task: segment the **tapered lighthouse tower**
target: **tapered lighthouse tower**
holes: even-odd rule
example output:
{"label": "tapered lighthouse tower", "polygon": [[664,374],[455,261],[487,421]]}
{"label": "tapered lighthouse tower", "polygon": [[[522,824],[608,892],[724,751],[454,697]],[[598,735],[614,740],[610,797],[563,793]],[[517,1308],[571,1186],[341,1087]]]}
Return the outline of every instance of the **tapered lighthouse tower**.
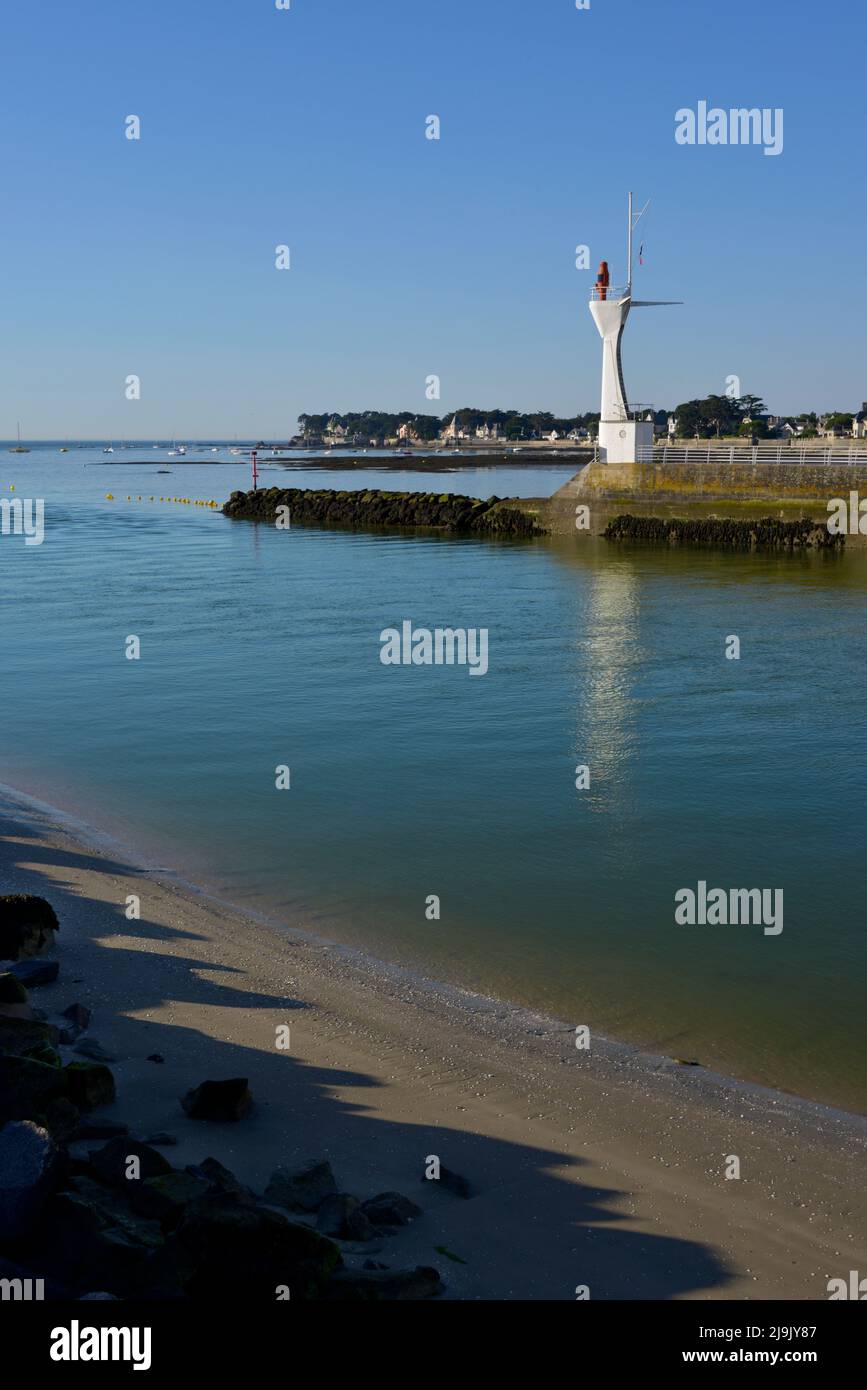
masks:
{"label": "tapered lighthouse tower", "polygon": [[621,349],[623,333],[631,308],[678,303],[674,301],[634,301],[632,295],[633,233],[638,222],[646,210],[647,203],[637,216],[633,217],[633,194],[628,194],[628,244],[627,257],[628,275],[626,287],[612,289],[609,284],[608,264],[604,260],[600,265],[596,283],[591,293],[590,310],[603,342],[602,381],[599,436],[599,454],[601,462],[637,462],[652,455],[653,439],[653,420],[642,417],[650,413],[650,407],[629,406],[623,375]]}

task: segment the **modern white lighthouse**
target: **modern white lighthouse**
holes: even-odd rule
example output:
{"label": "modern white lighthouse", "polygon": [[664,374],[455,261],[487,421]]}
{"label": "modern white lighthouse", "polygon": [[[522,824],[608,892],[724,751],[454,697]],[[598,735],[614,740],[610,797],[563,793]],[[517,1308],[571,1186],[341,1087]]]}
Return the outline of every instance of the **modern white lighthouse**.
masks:
{"label": "modern white lighthouse", "polygon": [[603,342],[602,390],[601,395],[599,438],[599,457],[602,462],[637,462],[652,457],[653,439],[653,421],[645,417],[651,408],[629,405],[623,378],[621,346],[624,329],[631,308],[676,303],[680,301],[637,301],[632,299],[633,233],[648,204],[634,218],[633,213],[633,194],[628,194],[628,248],[627,255],[628,277],[625,288],[609,288],[608,262],[601,262],[596,282],[591,293],[590,310]]}

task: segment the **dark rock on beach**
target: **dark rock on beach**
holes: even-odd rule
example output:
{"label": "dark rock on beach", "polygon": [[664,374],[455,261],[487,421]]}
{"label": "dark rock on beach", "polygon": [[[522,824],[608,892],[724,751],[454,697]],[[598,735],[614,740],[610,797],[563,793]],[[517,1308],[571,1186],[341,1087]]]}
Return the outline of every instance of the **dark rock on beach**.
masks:
{"label": "dark rock on beach", "polygon": [[28,959],[15,962],[9,968],[10,972],[28,989],[52,983],[59,977],[59,964],[56,960],[42,959]]}
{"label": "dark rock on beach", "polygon": [[422,1209],[409,1199],[395,1192],[386,1192],[369,1199],[362,1204],[361,1210],[375,1226],[402,1226],[423,1215]]}
{"label": "dark rock on beach", "polygon": [[280,1167],[272,1175],[264,1195],[267,1202],[298,1212],[316,1212],[326,1198],[337,1195],[337,1185],[330,1164],[326,1161],[311,1161],[298,1170],[292,1170],[287,1167]]}
{"label": "dark rock on beach", "polygon": [[66,1095],[67,1085],[64,1071],[26,1057],[0,1055],[0,1124],[17,1119],[37,1119],[51,1100]]}
{"label": "dark rock on beach", "polygon": [[190,1118],[219,1122],[238,1121],[246,1115],[252,1102],[252,1096],[246,1078],[234,1078],[220,1081],[207,1080],[188,1092],[181,1100],[182,1107]]}
{"label": "dark rock on beach", "polygon": [[207,1183],[187,1172],[170,1171],[159,1176],[150,1177],[139,1183],[130,1183],[130,1200],[134,1209],[142,1215],[159,1221],[164,1230],[169,1231],[178,1225],[190,1203],[207,1195],[209,1191]]}
{"label": "dark rock on beach", "polygon": [[327,1236],[347,1241],[366,1241],[374,1239],[378,1233],[376,1228],[360,1208],[359,1199],[347,1194],[336,1194],[326,1198],[319,1207],[316,1221],[317,1229]]}
{"label": "dark rock on beach", "polygon": [[0,1006],[26,1004],[28,999],[27,990],[19,978],[9,970],[5,970],[0,973]]}
{"label": "dark rock on beach", "polygon": [[288,1286],[291,1300],[318,1298],[331,1275],[342,1265],[339,1249],[333,1242],[306,1225],[290,1221],[284,1214],[248,1203],[235,1195],[211,1195],[192,1203],[173,1239],[193,1268],[185,1283],[191,1297],[209,1299],[226,1292],[246,1298],[274,1300],[277,1287]]}
{"label": "dark rock on beach", "polygon": [[59,1040],[59,1030],[51,1024],[38,1019],[11,1015],[0,1010],[0,1053],[20,1056],[43,1047],[53,1049]]}
{"label": "dark rock on beach", "polygon": [[187,1165],[186,1172],[207,1184],[210,1191],[217,1193],[232,1193],[249,1197],[253,1195],[228,1168],[212,1157],[208,1157],[199,1164],[193,1165]]}
{"label": "dark rock on beach", "polygon": [[173,1172],[170,1163],[158,1150],[127,1136],[111,1138],[102,1148],[92,1151],[89,1155],[89,1166],[98,1179],[107,1185],[132,1188],[136,1181],[127,1177],[128,1160],[132,1155],[139,1160],[139,1181],[162,1176]]}
{"label": "dark rock on beach", "polygon": [[91,1010],[78,1003],[74,1003],[62,1012],[57,1023],[60,1030],[60,1040],[62,1044],[70,1044],[75,1043],[82,1033],[88,1028],[91,1017]]}
{"label": "dark rock on beach", "polygon": [[61,1166],[58,1148],[48,1132],[30,1120],[8,1122],[0,1132],[0,1241],[15,1241],[25,1236],[36,1219],[46,1198],[57,1182]]}
{"label": "dark rock on beach", "polygon": [[102,1105],[114,1103],[115,1097],[115,1085],[112,1072],[104,1065],[87,1061],[75,1061],[68,1064],[63,1071],[67,1084],[69,1098],[82,1110],[90,1110]]}
{"label": "dark rock on beach", "polygon": [[53,908],[43,897],[27,894],[0,895],[0,959],[18,961],[37,956],[44,950],[54,945],[55,933],[59,930],[59,924]]}
{"label": "dark rock on beach", "polygon": [[431,1187],[447,1191],[454,1195],[464,1199],[469,1199],[475,1195],[475,1190],[466,1178],[441,1165],[438,1179],[428,1178],[426,1172],[423,1176],[423,1181]]}

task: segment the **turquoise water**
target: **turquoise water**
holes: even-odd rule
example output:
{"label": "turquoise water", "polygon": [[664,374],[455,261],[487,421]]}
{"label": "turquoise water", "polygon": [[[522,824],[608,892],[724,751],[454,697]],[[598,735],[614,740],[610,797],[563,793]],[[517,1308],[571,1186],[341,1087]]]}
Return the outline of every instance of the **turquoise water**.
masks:
{"label": "turquoise water", "polygon": [[[75,812],[231,900],[438,975],[733,1074],[862,1110],[867,1108],[862,1038],[865,965],[862,853],[867,757],[863,710],[867,560],[861,555],[752,556],[612,548],[601,542],[500,542],[256,527],[199,507],[146,501],[150,494],[221,500],[248,479],[246,464],[181,466],[162,478],[156,464],[104,467],[101,451],[0,456],[0,496],[45,497],[45,544],[0,535],[3,733],[0,780]],[[553,462],[541,470],[466,469],[452,475],[293,472],[289,485],[380,486],[523,495],[551,493],[571,471]],[[383,667],[378,634],[406,619],[421,627],[487,627],[490,671],[480,679],[457,667]],[[676,927],[673,894],[702,880],[714,886],[784,889],[783,934],[766,937],[759,926]],[[741,661],[724,659],[726,635],[741,637]],[[291,790],[275,790],[276,765],[290,765]],[[590,765],[590,790],[575,790],[576,764]],[[127,635],[141,638],[141,660],[124,659]],[[440,921],[424,915],[430,894],[441,897]]]}

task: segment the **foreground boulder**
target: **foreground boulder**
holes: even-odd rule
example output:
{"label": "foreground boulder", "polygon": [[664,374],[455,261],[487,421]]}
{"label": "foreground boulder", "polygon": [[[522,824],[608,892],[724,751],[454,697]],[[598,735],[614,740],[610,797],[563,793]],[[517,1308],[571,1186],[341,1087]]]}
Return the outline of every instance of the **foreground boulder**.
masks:
{"label": "foreground boulder", "polygon": [[27,992],[25,986],[10,970],[0,971],[0,1006],[27,1004]]}
{"label": "foreground boulder", "polygon": [[188,1172],[170,1171],[164,1175],[148,1177],[143,1182],[129,1182],[131,1204],[138,1213],[159,1222],[164,1231],[172,1230],[178,1225],[191,1203],[207,1195],[209,1191],[207,1183]]}
{"label": "foreground boulder", "polygon": [[66,1077],[68,1098],[81,1110],[89,1110],[99,1106],[113,1103],[115,1099],[115,1085],[113,1075],[107,1066],[86,1061],[68,1063],[62,1074]]}
{"label": "foreground boulder", "polygon": [[0,895],[0,959],[17,961],[40,955],[43,951],[52,947],[59,924],[53,908],[43,897],[27,894]]}
{"label": "foreground boulder", "polygon": [[51,1101],[68,1093],[65,1072],[51,1065],[22,1056],[0,1055],[0,1125],[9,1120],[38,1118]]}
{"label": "foreground boulder", "polygon": [[[37,1018],[20,1017],[17,1013],[0,1010],[0,1053],[20,1056],[45,1046],[54,1049],[59,1039],[58,1028]],[[9,1005],[7,1010],[30,1009],[25,1005]]]}
{"label": "foreground boulder", "polygon": [[58,1148],[48,1132],[30,1120],[8,1122],[0,1132],[0,1241],[15,1241],[25,1236],[35,1222],[47,1197],[58,1181],[61,1166]]}
{"label": "foreground boulder", "polygon": [[53,1196],[45,1209],[45,1240],[38,1257],[43,1266],[69,1284],[87,1289],[102,1289],[128,1296],[136,1296],[163,1286],[166,1280],[165,1267],[161,1261],[165,1254],[164,1236],[158,1223],[135,1214],[121,1194],[83,1176],[70,1179],[68,1189]]}
{"label": "foreground boulder", "polygon": [[420,1266],[413,1270],[402,1271],[380,1270],[341,1270],[332,1278],[324,1295],[328,1301],[398,1301],[419,1300],[434,1297],[443,1291],[443,1284],[438,1271],[432,1267]]}
{"label": "foreground boulder", "polygon": [[328,1161],[312,1161],[295,1170],[280,1166],[273,1174],[265,1191],[265,1200],[291,1211],[309,1213],[317,1211],[326,1198],[336,1195],[338,1190],[332,1169]]}
{"label": "foreground boulder", "polygon": [[278,1288],[288,1288],[290,1300],[318,1298],[342,1262],[338,1246],[304,1224],[292,1222],[281,1213],[253,1204],[234,1194],[213,1194],[191,1204],[174,1238],[193,1270],[186,1279],[186,1290],[191,1297],[208,1299],[229,1296],[274,1301]]}
{"label": "foreground boulder", "polygon": [[220,1122],[240,1120],[246,1115],[253,1100],[246,1077],[218,1081],[206,1080],[182,1097],[181,1104],[185,1112],[192,1118]]}

